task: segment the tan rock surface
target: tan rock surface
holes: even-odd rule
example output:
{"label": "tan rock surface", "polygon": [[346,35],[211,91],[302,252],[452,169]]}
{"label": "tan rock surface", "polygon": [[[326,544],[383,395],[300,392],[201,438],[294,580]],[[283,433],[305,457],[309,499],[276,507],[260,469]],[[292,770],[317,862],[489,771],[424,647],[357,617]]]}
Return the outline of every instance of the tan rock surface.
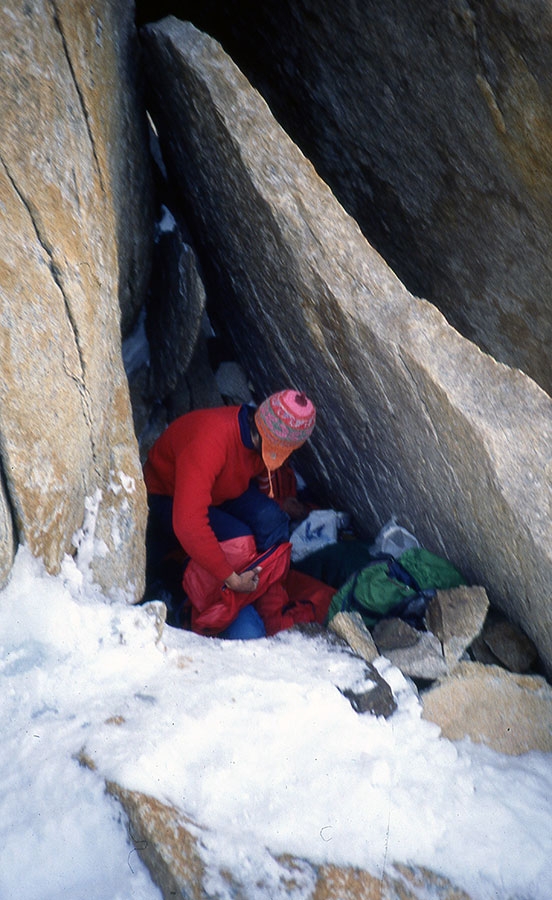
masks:
{"label": "tan rock surface", "polygon": [[[205,865],[197,844],[201,839],[201,830],[180,810],[162,803],[150,796],[122,788],[114,782],[107,782],[107,789],[121,804],[129,819],[129,835],[136,851],[148,868],[164,899],[180,896],[192,900],[206,900],[213,895],[204,887]],[[275,858],[280,867],[280,882],[282,889],[292,893],[296,882],[294,873],[311,871],[314,888],[309,900],[419,900],[420,896],[430,896],[436,900],[470,900],[468,895],[454,886],[446,879],[429,870],[404,866],[389,866],[383,877],[376,877],[363,870],[332,865],[317,866],[289,855]],[[251,896],[246,885],[239,885],[230,875],[222,873],[227,880],[233,897]],[[263,885],[261,881],[257,886],[264,896]]]}
{"label": "tan rock surface", "polygon": [[472,587],[461,586],[451,589],[438,591],[429,603],[425,619],[427,627],[441,642],[445,659],[449,667],[453,668],[465,650],[479,634],[483,626],[489,605],[485,589],[477,586]]}
{"label": "tan rock surface", "polygon": [[479,743],[483,743],[502,753],[516,755],[536,750],[548,753],[552,752],[552,688],[542,677],[512,674],[497,666],[488,666],[478,663],[463,662],[445,680],[422,695],[423,717],[440,725],[444,736],[452,740],[460,740],[466,736]]}
{"label": "tan rock surface", "polygon": [[371,663],[376,659],[379,654],[378,649],[370,632],[366,627],[359,612],[338,612],[332,619],[329,624],[329,628],[339,636],[344,639],[354,652],[368,662]]}
{"label": "tan rock surface", "polygon": [[[15,522],[15,540],[23,542],[55,573],[64,554],[73,551],[73,538],[87,518],[87,528],[95,527],[96,545],[95,576],[106,589],[137,598],[142,588],[144,557],[145,497],[130,410],[128,388],[121,361],[120,304],[131,319],[135,303],[141,302],[147,261],[148,182],[133,80],[132,4],[101,0],[93,6],[84,2],[5,5],[0,12],[1,85],[0,186],[3,210],[0,232],[0,347],[3,377],[0,382],[0,445],[7,497]],[[1,571],[9,570],[10,548],[3,545]]]}
{"label": "tan rock surface", "polygon": [[204,900],[206,895],[203,889],[204,866],[196,846],[196,837],[191,833],[192,823],[177,809],[162,803],[153,797],[124,789],[112,782],[107,782],[107,791],[120,802],[129,819],[129,835],[138,854],[148,868],[153,879],[160,888],[164,898],[179,896],[192,900]]}

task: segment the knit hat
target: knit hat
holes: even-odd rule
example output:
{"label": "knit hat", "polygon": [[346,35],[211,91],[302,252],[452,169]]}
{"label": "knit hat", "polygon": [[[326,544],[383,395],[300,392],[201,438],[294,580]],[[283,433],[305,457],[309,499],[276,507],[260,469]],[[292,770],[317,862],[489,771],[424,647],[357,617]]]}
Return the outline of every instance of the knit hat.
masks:
{"label": "knit hat", "polygon": [[269,472],[280,467],[294,450],[302,445],[311,435],[315,425],[316,411],[314,406],[304,393],[288,389],[271,395],[261,403],[255,413],[255,423],[262,441],[262,458]]}

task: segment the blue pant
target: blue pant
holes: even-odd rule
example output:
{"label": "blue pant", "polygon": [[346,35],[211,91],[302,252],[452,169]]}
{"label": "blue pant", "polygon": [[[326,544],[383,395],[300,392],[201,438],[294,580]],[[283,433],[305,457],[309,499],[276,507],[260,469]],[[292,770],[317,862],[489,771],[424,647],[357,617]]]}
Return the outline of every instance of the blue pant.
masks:
{"label": "blue pant", "polygon": [[272,546],[289,540],[290,529],[288,516],[281,510],[277,503],[261,492],[256,485],[252,485],[236,499],[227,501],[219,506],[209,506],[209,522],[218,540],[222,541],[232,538],[252,534],[258,551],[263,552]]}
{"label": "blue pant", "polygon": [[235,640],[245,640],[266,637],[266,630],[262,619],[253,606],[249,605],[241,609],[236,618],[225,630],[218,635],[219,638]]}

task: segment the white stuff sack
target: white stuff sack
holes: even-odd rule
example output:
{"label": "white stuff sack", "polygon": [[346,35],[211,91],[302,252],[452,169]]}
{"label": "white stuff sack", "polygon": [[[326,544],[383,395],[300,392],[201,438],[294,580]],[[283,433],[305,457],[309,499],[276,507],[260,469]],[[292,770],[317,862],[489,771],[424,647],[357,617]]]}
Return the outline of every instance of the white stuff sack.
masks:
{"label": "white stuff sack", "polygon": [[338,542],[338,529],[346,526],[346,514],[330,509],[326,510],[313,510],[305,520],[299,524],[292,534],[290,540],[292,545],[291,558],[292,562],[297,562],[325,546]]}
{"label": "white stuff sack", "polygon": [[382,528],[376,538],[374,543],[370,548],[370,554],[375,556],[379,554],[390,555],[397,559],[407,550],[416,547],[420,547],[420,544],[416,536],[403,527],[398,524],[395,518],[391,518]]}

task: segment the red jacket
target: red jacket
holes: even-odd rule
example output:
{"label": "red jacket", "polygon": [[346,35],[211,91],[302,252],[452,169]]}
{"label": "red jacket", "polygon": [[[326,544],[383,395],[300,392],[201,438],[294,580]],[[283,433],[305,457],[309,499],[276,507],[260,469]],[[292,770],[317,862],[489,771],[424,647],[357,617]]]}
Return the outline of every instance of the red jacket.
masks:
{"label": "red jacket", "polygon": [[207,508],[238,497],[249,487],[251,479],[267,471],[257,450],[248,449],[242,441],[238,418],[240,407],[232,406],[191,412],[173,421],[152,447],[144,467],[144,477],[148,493],[166,495],[174,497],[173,516],[173,528],[180,543],[189,556],[223,583],[232,574],[233,568],[227,560],[209,524]]}

